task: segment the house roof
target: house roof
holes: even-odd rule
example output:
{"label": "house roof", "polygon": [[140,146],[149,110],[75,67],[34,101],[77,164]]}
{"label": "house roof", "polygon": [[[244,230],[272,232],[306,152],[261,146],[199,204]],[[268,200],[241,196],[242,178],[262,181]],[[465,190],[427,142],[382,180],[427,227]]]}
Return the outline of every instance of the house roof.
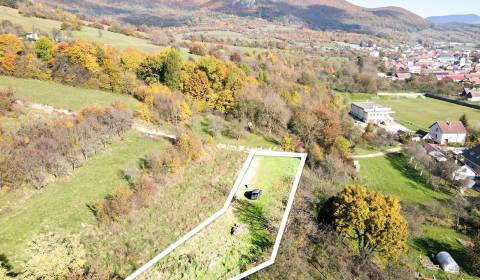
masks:
{"label": "house roof", "polygon": [[474,147],[465,151],[464,151],[463,155],[465,159],[475,164],[480,166],[480,145],[478,145]]}
{"label": "house roof", "polygon": [[390,108],[374,102],[367,101],[365,102],[353,102],[352,105],[354,105],[366,111],[391,111],[391,108]]}
{"label": "house roof", "polygon": [[467,95],[471,95],[471,97],[480,97],[480,88],[465,88],[465,92]]}
{"label": "house roof", "polygon": [[432,128],[436,123],[439,127],[441,132],[445,134],[466,134],[467,132],[462,122],[458,121],[438,121],[431,126]]}

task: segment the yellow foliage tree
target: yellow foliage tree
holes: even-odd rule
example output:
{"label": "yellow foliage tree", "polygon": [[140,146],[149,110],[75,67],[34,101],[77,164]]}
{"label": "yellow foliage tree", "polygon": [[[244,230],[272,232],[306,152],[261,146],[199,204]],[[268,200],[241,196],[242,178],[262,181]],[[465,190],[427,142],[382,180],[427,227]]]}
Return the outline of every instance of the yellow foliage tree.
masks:
{"label": "yellow foliage tree", "polygon": [[146,57],[145,53],[135,48],[127,48],[120,53],[120,59],[122,67],[126,70],[136,72],[139,66],[143,61]]}
{"label": "yellow foliage tree", "polygon": [[88,42],[84,40],[78,40],[66,47],[63,51],[65,55],[69,58],[72,63],[81,65],[91,72],[96,73],[100,71],[100,66],[97,62],[97,48],[95,45]]}
{"label": "yellow foliage tree", "polygon": [[16,36],[12,34],[4,34],[0,36],[0,66],[1,70],[9,73],[13,73],[15,71],[16,65],[17,54],[24,50],[24,45],[22,41]]}
{"label": "yellow foliage tree", "polygon": [[337,231],[341,233],[345,236],[355,241],[360,257],[366,259],[376,252],[387,257],[397,257],[406,250],[406,245],[408,234],[408,227],[407,222],[400,212],[400,204],[397,198],[379,193],[375,192],[370,192],[364,187],[360,185],[351,185],[342,190],[334,199],[332,212],[334,225]]}

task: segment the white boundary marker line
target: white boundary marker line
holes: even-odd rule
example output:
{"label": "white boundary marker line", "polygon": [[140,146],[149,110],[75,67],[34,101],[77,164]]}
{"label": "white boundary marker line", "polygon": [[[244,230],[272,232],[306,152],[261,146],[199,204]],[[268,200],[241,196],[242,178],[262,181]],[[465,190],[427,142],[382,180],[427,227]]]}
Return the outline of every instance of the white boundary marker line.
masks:
{"label": "white boundary marker line", "polygon": [[273,264],[275,261],[287,222],[288,218],[303,170],[307,154],[286,152],[264,151],[258,150],[260,151],[251,150],[242,168],[222,209],[217,212],[193,229],[152,259],[143,265],[124,280],[133,280],[175,249],[189,239],[195,235],[211,223],[227,212],[240,185],[255,155],[262,156],[285,157],[300,158],[301,160],[297,170],[286,208],[281,223],[274,246],[270,260],[267,261],[230,279],[233,280],[238,280],[257,272]]}

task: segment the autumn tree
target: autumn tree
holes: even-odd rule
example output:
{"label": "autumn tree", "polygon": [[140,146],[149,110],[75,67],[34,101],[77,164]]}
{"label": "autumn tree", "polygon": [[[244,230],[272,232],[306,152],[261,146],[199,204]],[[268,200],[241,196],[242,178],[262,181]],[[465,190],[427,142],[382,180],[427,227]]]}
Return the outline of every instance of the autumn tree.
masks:
{"label": "autumn tree", "polygon": [[389,257],[394,257],[398,256],[405,251],[408,232],[406,219],[401,215],[400,208],[400,204],[397,198],[376,192],[370,192],[364,187],[360,185],[352,185],[347,187],[332,199],[331,210],[332,218],[335,229],[346,237],[355,241],[358,252],[360,257],[365,260],[377,253]]}
{"label": "autumn tree", "polygon": [[125,70],[136,72],[138,68],[146,56],[143,52],[135,48],[127,48],[120,53],[120,57],[121,65]]}
{"label": "autumn tree", "polygon": [[184,62],[178,50],[171,48],[165,50],[158,54],[153,56],[148,56],[139,66],[137,70],[137,76],[141,79],[150,84],[157,82],[162,83],[173,89],[181,89],[181,79],[182,75],[181,72]]}
{"label": "autumn tree", "polygon": [[186,79],[184,83],[183,89],[183,93],[195,99],[198,103],[200,108],[206,106],[212,107],[216,98],[213,96],[213,92],[211,88],[210,89],[210,84],[207,76],[205,72],[197,70]]}
{"label": "autumn tree", "polygon": [[24,50],[24,45],[22,41],[16,36],[12,34],[4,34],[0,36],[0,71],[2,71],[10,74],[14,72],[16,67],[16,62],[17,56],[20,52]]}
{"label": "autumn tree", "polygon": [[182,56],[178,50],[171,48],[167,53],[164,60],[164,70],[163,81],[170,89],[180,90],[182,86],[181,73],[182,68],[184,63]]}
{"label": "autumn tree", "polygon": [[42,60],[46,61],[52,58],[53,56],[53,50],[54,44],[52,40],[45,36],[41,36],[35,43],[35,50],[38,58],[42,59]]}

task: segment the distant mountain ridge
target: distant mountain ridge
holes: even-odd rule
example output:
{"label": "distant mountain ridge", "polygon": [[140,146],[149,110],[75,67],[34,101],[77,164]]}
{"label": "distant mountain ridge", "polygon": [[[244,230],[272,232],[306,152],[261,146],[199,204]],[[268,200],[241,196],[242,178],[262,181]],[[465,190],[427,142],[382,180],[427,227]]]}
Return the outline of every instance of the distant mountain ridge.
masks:
{"label": "distant mountain ridge", "polygon": [[[138,24],[142,23],[164,27],[173,26],[179,26],[187,22],[189,17],[201,15],[203,13],[217,13],[230,14],[243,17],[259,18],[273,22],[284,24],[296,23],[316,30],[337,31],[342,31],[367,34],[383,37],[397,38],[398,33],[407,33],[425,29],[432,25],[429,21],[405,9],[397,7],[384,7],[371,9],[358,6],[344,0],[41,0],[52,5],[59,5],[74,12],[81,12],[98,16],[107,15],[113,15],[114,11],[107,7],[113,7],[120,12],[116,13],[125,23]],[[164,14],[165,8],[170,9],[172,13]]]}
{"label": "distant mountain ridge", "polygon": [[453,23],[474,24],[480,24],[480,16],[475,14],[465,14],[461,15],[456,15],[436,16],[428,17],[427,19],[436,24],[446,24]]}
{"label": "distant mountain ridge", "polygon": [[342,30],[346,31],[366,33],[377,33],[395,31],[408,31],[421,29],[428,26],[429,22],[423,18],[405,9],[397,7],[385,7],[370,9],[354,5],[344,0],[307,0],[303,1],[293,0],[211,0],[202,5],[203,10],[204,9],[245,16],[258,17],[272,21],[284,18],[292,18],[297,20],[314,29]]}

